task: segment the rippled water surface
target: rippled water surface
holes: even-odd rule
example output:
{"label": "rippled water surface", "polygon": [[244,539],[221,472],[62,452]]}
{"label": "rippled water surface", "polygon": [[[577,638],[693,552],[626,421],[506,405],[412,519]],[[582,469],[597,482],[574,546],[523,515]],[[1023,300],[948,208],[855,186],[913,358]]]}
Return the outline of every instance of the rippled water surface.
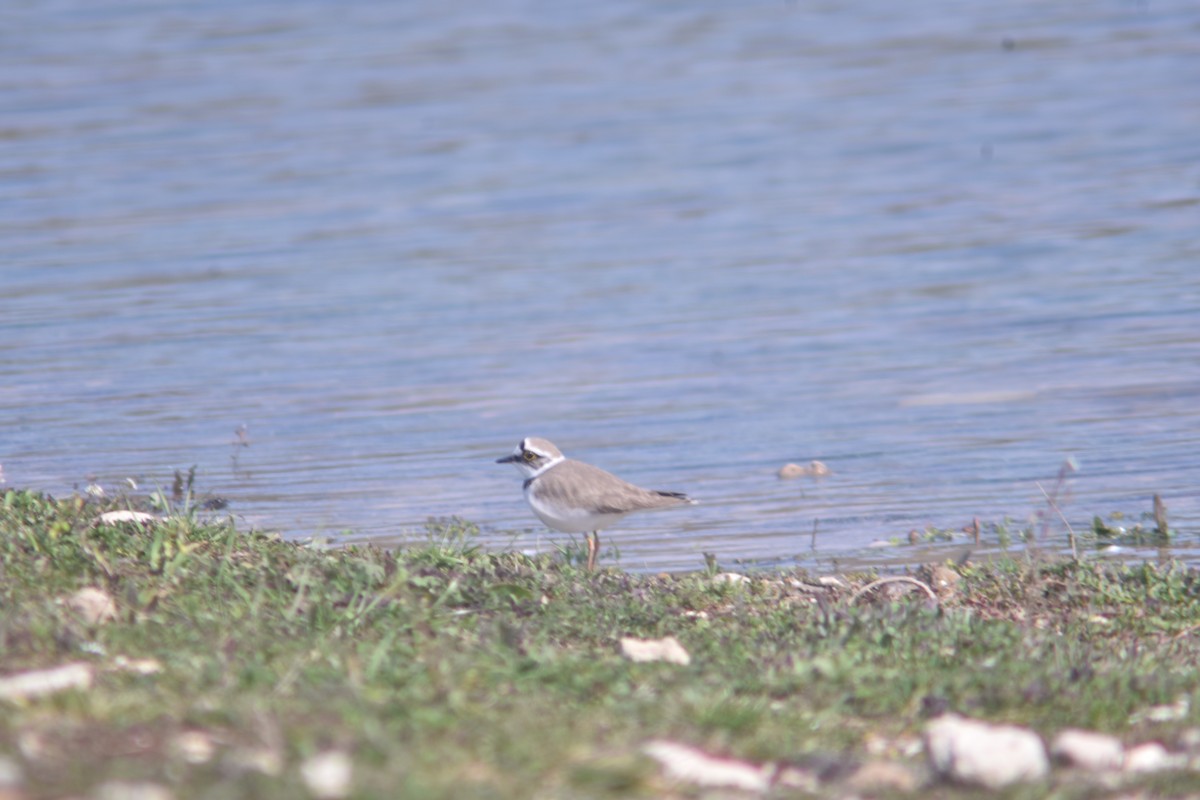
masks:
{"label": "rippled water surface", "polygon": [[[627,569],[697,568],[704,552],[779,564],[896,556],[866,546],[928,525],[957,529],[974,518],[1025,525],[1068,457],[1079,464],[1060,502],[1072,525],[1086,530],[1094,513],[1140,518],[1158,491],[1168,506],[1179,553],[1194,557],[1200,532],[1200,12],[1189,2],[969,6],[953,3],[553,3],[95,2],[17,0],[1,11],[0,84],[0,464],[8,484],[64,493],[93,481],[115,490],[127,476],[153,487],[195,463],[200,489],[227,497],[244,521],[297,536],[341,534],[390,543],[414,535],[429,516],[459,515],[482,524],[489,546],[550,549],[556,542],[524,507],[517,472],[492,463],[526,435],[549,436],[567,451],[645,485],[692,492],[701,506],[628,519],[609,536]],[[827,479],[777,480],[780,465],[817,459],[834,471]]]}

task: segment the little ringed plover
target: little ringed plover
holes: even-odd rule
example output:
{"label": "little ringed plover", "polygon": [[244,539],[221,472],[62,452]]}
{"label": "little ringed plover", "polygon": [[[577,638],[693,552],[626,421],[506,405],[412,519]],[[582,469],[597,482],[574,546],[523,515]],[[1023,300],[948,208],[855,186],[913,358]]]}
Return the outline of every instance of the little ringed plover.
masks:
{"label": "little ringed plover", "polygon": [[528,437],[520,442],[511,455],[498,459],[496,463],[513,463],[526,478],[523,485],[525,498],[532,510],[548,527],[561,532],[587,532],[588,553],[587,568],[593,570],[599,549],[599,531],[619,521],[632,512],[691,504],[695,502],[685,494],[677,492],[648,490],[631,484],[595,466],[566,458],[554,444],[544,438]]}

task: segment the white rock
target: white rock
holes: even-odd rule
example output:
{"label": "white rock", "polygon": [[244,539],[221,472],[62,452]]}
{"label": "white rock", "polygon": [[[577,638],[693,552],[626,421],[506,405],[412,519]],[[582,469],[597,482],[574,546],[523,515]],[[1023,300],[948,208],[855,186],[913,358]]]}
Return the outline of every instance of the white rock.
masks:
{"label": "white rock", "polygon": [[685,666],[690,664],[690,656],[686,650],[673,636],[658,640],[643,640],[631,637],[623,637],[620,641],[621,651],[624,656],[634,662],[650,662],[661,661]]}
{"label": "white rock", "polygon": [[180,732],[175,738],[173,744],[173,750],[186,762],[194,765],[207,763],[212,760],[216,749],[212,738],[207,734],[198,730]]}
{"label": "white rock", "polygon": [[[14,790],[20,787],[24,781],[24,776],[20,765],[18,761],[6,755],[0,755],[0,798],[5,790]],[[20,797],[20,795],[14,793],[13,797]]]}
{"label": "white rock", "polygon": [[1172,756],[1163,745],[1157,742],[1149,742],[1130,748],[1125,757],[1124,768],[1126,772],[1134,773],[1139,772],[1152,772],[1181,767],[1185,763],[1183,759]]}
{"label": "white rock", "polygon": [[[784,765],[778,767],[768,779],[768,783],[775,789],[794,789],[809,795],[817,795],[820,790],[820,781],[814,773],[797,767]],[[763,767],[764,775],[770,774],[767,767]]]}
{"label": "white rock", "polygon": [[229,770],[235,773],[248,772],[257,772],[270,777],[276,777],[282,772],[283,766],[282,756],[277,749],[270,747],[253,747],[240,750],[228,750],[222,760],[224,766]]}
{"label": "white rock", "polygon": [[746,762],[714,757],[690,746],[663,740],[647,742],[642,751],[659,762],[668,776],[675,780],[691,783],[704,787],[730,788],[753,792],[766,792],[770,786],[771,769]]}
{"label": "white rock", "polygon": [[871,796],[890,792],[906,794],[914,792],[919,784],[917,777],[909,768],[901,764],[885,761],[868,761],[859,767],[847,780],[847,785],[854,790]]}
{"label": "white rock", "polygon": [[72,594],[66,601],[66,605],[85,623],[92,626],[102,624],[113,620],[116,616],[116,608],[113,599],[107,592],[95,587],[85,587]]}
{"label": "white rock", "polygon": [[328,751],[307,759],[300,767],[301,776],[310,793],[320,800],[340,800],[350,794],[353,768],[351,759],[346,753],[339,751]]}
{"label": "white rock", "polygon": [[1179,743],[1181,747],[1193,753],[1200,748],[1200,728],[1193,727],[1182,731],[1179,735]]}
{"label": "white rock", "polygon": [[790,463],[786,464],[778,470],[777,475],[780,479],[791,479],[804,476],[817,478],[827,476],[832,473],[827,465],[818,460],[812,460],[809,464],[804,466],[794,463]]}
{"label": "white rock", "polygon": [[148,513],[129,510],[118,510],[102,513],[98,518],[98,523],[110,525],[123,522],[146,523],[151,523],[156,521],[157,517]]}
{"label": "white rock", "polygon": [[47,736],[42,732],[25,728],[18,733],[16,742],[18,750],[27,763],[47,759],[51,745],[47,742]]}
{"label": "white rock", "polygon": [[131,672],[142,675],[152,675],[162,672],[163,668],[162,663],[155,659],[151,658],[128,658],[122,655],[117,655],[111,663],[114,668]]}
{"label": "white rock", "polygon": [[1160,722],[1174,721],[1186,718],[1190,710],[1190,701],[1188,695],[1181,695],[1174,704],[1155,706],[1134,713],[1130,719],[1131,724],[1136,724],[1143,721]]}
{"label": "white rock", "polygon": [[72,689],[86,689],[91,686],[94,672],[91,665],[84,663],[72,663],[48,669],[31,671],[0,677],[0,700],[24,699],[46,695]]}
{"label": "white rock", "polygon": [[930,722],[925,729],[925,746],[932,768],[942,776],[961,782],[997,789],[1017,782],[1039,780],[1049,773],[1049,764],[1042,740],[1034,732],[1016,726],[994,725],[964,718],[954,714],[946,714]]}
{"label": "white rock", "polygon": [[787,463],[780,468],[777,472],[777,476],[781,479],[792,479],[806,474],[805,469],[798,464],[794,463]]}
{"label": "white rock", "polygon": [[713,576],[712,581],[715,584],[723,584],[736,585],[747,584],[751,582],[750,578],[742,574],[726,572]]}
{"label": "white rock", "polygon": [[1060,732],[1051,743],[1050,752],[1052,757],[1066,764],[1090,771],[1113,771],[1121,769],[1125,756],[1123,744],[1115,737],[1097,732],[1075,729],[1067,729]]}
{"label": "white rock", "polygon": [[169,789],[159,784],[144,782],[109,781],[100,785],[95,792],[95,800],[172,800],[173,796]]}

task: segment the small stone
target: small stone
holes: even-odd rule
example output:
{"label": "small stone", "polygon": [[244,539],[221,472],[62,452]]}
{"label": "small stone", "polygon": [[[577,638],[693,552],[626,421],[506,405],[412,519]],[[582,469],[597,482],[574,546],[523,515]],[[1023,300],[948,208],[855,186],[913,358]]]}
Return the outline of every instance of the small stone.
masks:
{"label": "small stone", "polygon": [[1049,772],[1049,764],[1042,740],[1034,732],[1015,726],[990,724],[961,717],[955,714],[946,714],[928,723],[925,732],[925,747],[932,767],[941,776],[961,782],[996,789],[1018,782],[1043,779]]}
{"label": "small stone", "polygon": [[174,751],[185,761],[190,764],[196,765],[208,763],[213,757],[215,753],[215,746],[211,737],[202,731],[193,730],[182,732],[175,737],[173,744]]}
{"label": "small stone", "polygon": [[630,660],[638,663],[659,661],[687,666],[690,662],[690,656],[686,650],[672,635],[658,640],[643,640],[631,637],[622,637],[620,643],[622,654]]}
{"label": "small stone", "polygon": [[120,669],[142,675],[150,675],[160,673],[163,669],[162,663],[155,659],[151,658],[128,658],[122,655],[117,655],[112,662],[114,668]]}
{"label": "small stone", "polygon": [[31,729],[20,730],[17,736],[17,749],[27,762],[33,762],[42,760],[48,757],[50,746],[46,736],[43,732]]}
{"label": "small stone", "polygon": [[642,751],[660,763],[667,775],[675,780],[695,784],[702,787],[739,789],[743,791],[763,793],[770,788],[770,770],[751,763],[715,757],[689,746],[669,741],[658,740],[647,743]]}
{"label": "small stone", "polygon": [[941,600],[951,600],[957,595],[959,585],[961,581],[961,576],[956,570],[945,564],[930,564],[922,566],[918,571],[916,576],[928,585],[937,595]]}
{"label": "small stone", "polygon": [[736,573],[725,572],[713,576],[712,581],[715,584],[728,584],[733,585],[746,584],[751,582],[750,578],[744,575]]}
{"label": "small stone", "polygon": [[173,794],[165,787],[159,784],[145,782],[109,781],[100,785],[96,790],[94,796],[98,800],[173,800]]}
{"label": "small stone", "polygon": [[0,790],[12,790],[21,787],[24,781],[24,776],[19,762],[8,756],[0,755]]}
{"label": "small stone", "polygon": [[1172,756],[1163,745],[1157,742],[1148,742],[1128,749],[1124,762],[1124,770],[1129,773],[1152,772],[1175,768],[1182,766],[1182,760]]}
{"label": "small stone", "polygon": [[222,760],[223,765],[234,773],[257,772],[274,778],[282,772],[282,757],[276,749],[268,747],[256,747],[238,750],[227,751]]}
{"label": "small stone", "polygon": [[300,767],[301,776],[310,793],[319,800],[340,800],[348,795],[351,789],[353,768],[351,759],[346,753],[339,751],[329,751],[309,758]]}
{"label": "small stone", "polygon": [[817,776],[809,771],[791,765],[779,767],[771,780],[772,787],[798,790],[810,795],[818,794],[820,787],[820,782]]}
{"label": "small stone", "polygon": [[1186,718],[1190,710],[1190,702],[1187,695],[1181,695],[1174,704],[1154,706],[1131,715],[1130,723],[1135,724],[1143,721],[1158,722],[1165,722],[1174,721]]}
{"label": "small stone", "polygon": [[876,733],[868,733],[864,735],[863,746],[868,755],[881,759],[898,757],[912,758],[920,755],[923,749],[921,739],[911,736],[901,736],[893,738]]}
{"label": "small stone", "polygon": [[1112,771],[1121,769],[1125,756],[1123,744],[1116,737],[1091,731],[1075,729],[1067,729],[1060,732],[1051,743],[1050,752],[1053,758],[1068,765],[1091,771]]}
{"label": "small stone", "polygon": [[848,779],[848,787],[854,791],[869,794],[888,793],[893,792],[906,794],[915,791],[918,785],[918,779],[911,770],[901,764],[885,761],[870,761],[858,768]]}
{"label": "small stone", "polygon": [[66,605],[86,624],[91,626],[100,625],[116,618],[116,608],[113,599],[107,592],[95,587],[85,587],[72,594],[66,601]]}
{"label": "small stone", "polygon": [[72,689],[86,689],[91,687],[94,672],[91,665],[84,663],[72,663],[48,669],[31,671],[0,677],[0,699],[24,699],[51,694]]}
{"label": "small stone", "polygon": [[822,462],[818,460],[813,460],[807,465],[802,466],[794,463],[790,463],[786,464],[778,470],[777,474],[780,479],[792,479],[800,477],[824,477],[831,474],[831,470]]}
{"label": "small stone", "polygon": [[157,521],[157,517],[148,513],[129,510],[118,510],[103,513],[98,518],[98,524],[111,525],[128,522],[143,524],[150,523]]}
{"label": "small stone", "polygon": [[1182,731],[1179,737],[1179,744],[1184,748],[1193,752],[1200,749],[1200,728],[1193,727]]}
{"label": "small stone", "polygon": [[800,476],[804,474],[804,469],[800,465],[793,463],[787,463],[777,471],[777,476],[781,479],[792,479]]}

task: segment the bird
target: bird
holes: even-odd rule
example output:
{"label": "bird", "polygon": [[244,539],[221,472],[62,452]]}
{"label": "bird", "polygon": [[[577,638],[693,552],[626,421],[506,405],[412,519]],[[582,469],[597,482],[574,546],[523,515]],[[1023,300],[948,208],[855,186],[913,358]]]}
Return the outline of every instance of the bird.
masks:
{"label": "bird", "polygon": [[550,528],[562,532],[587,533],[587,570],[593,571],[599,549],[599,532],[636,511],[664,508],[694,504],[695,500],[682,492],[650,490],[634,485],[600,468],[584,462],[567,458],[551,441],[539,437],[525,437],[510,455],[497,459],[497,463],[511,463],[526,477],[523,486],[525,499],[537,517]]}

